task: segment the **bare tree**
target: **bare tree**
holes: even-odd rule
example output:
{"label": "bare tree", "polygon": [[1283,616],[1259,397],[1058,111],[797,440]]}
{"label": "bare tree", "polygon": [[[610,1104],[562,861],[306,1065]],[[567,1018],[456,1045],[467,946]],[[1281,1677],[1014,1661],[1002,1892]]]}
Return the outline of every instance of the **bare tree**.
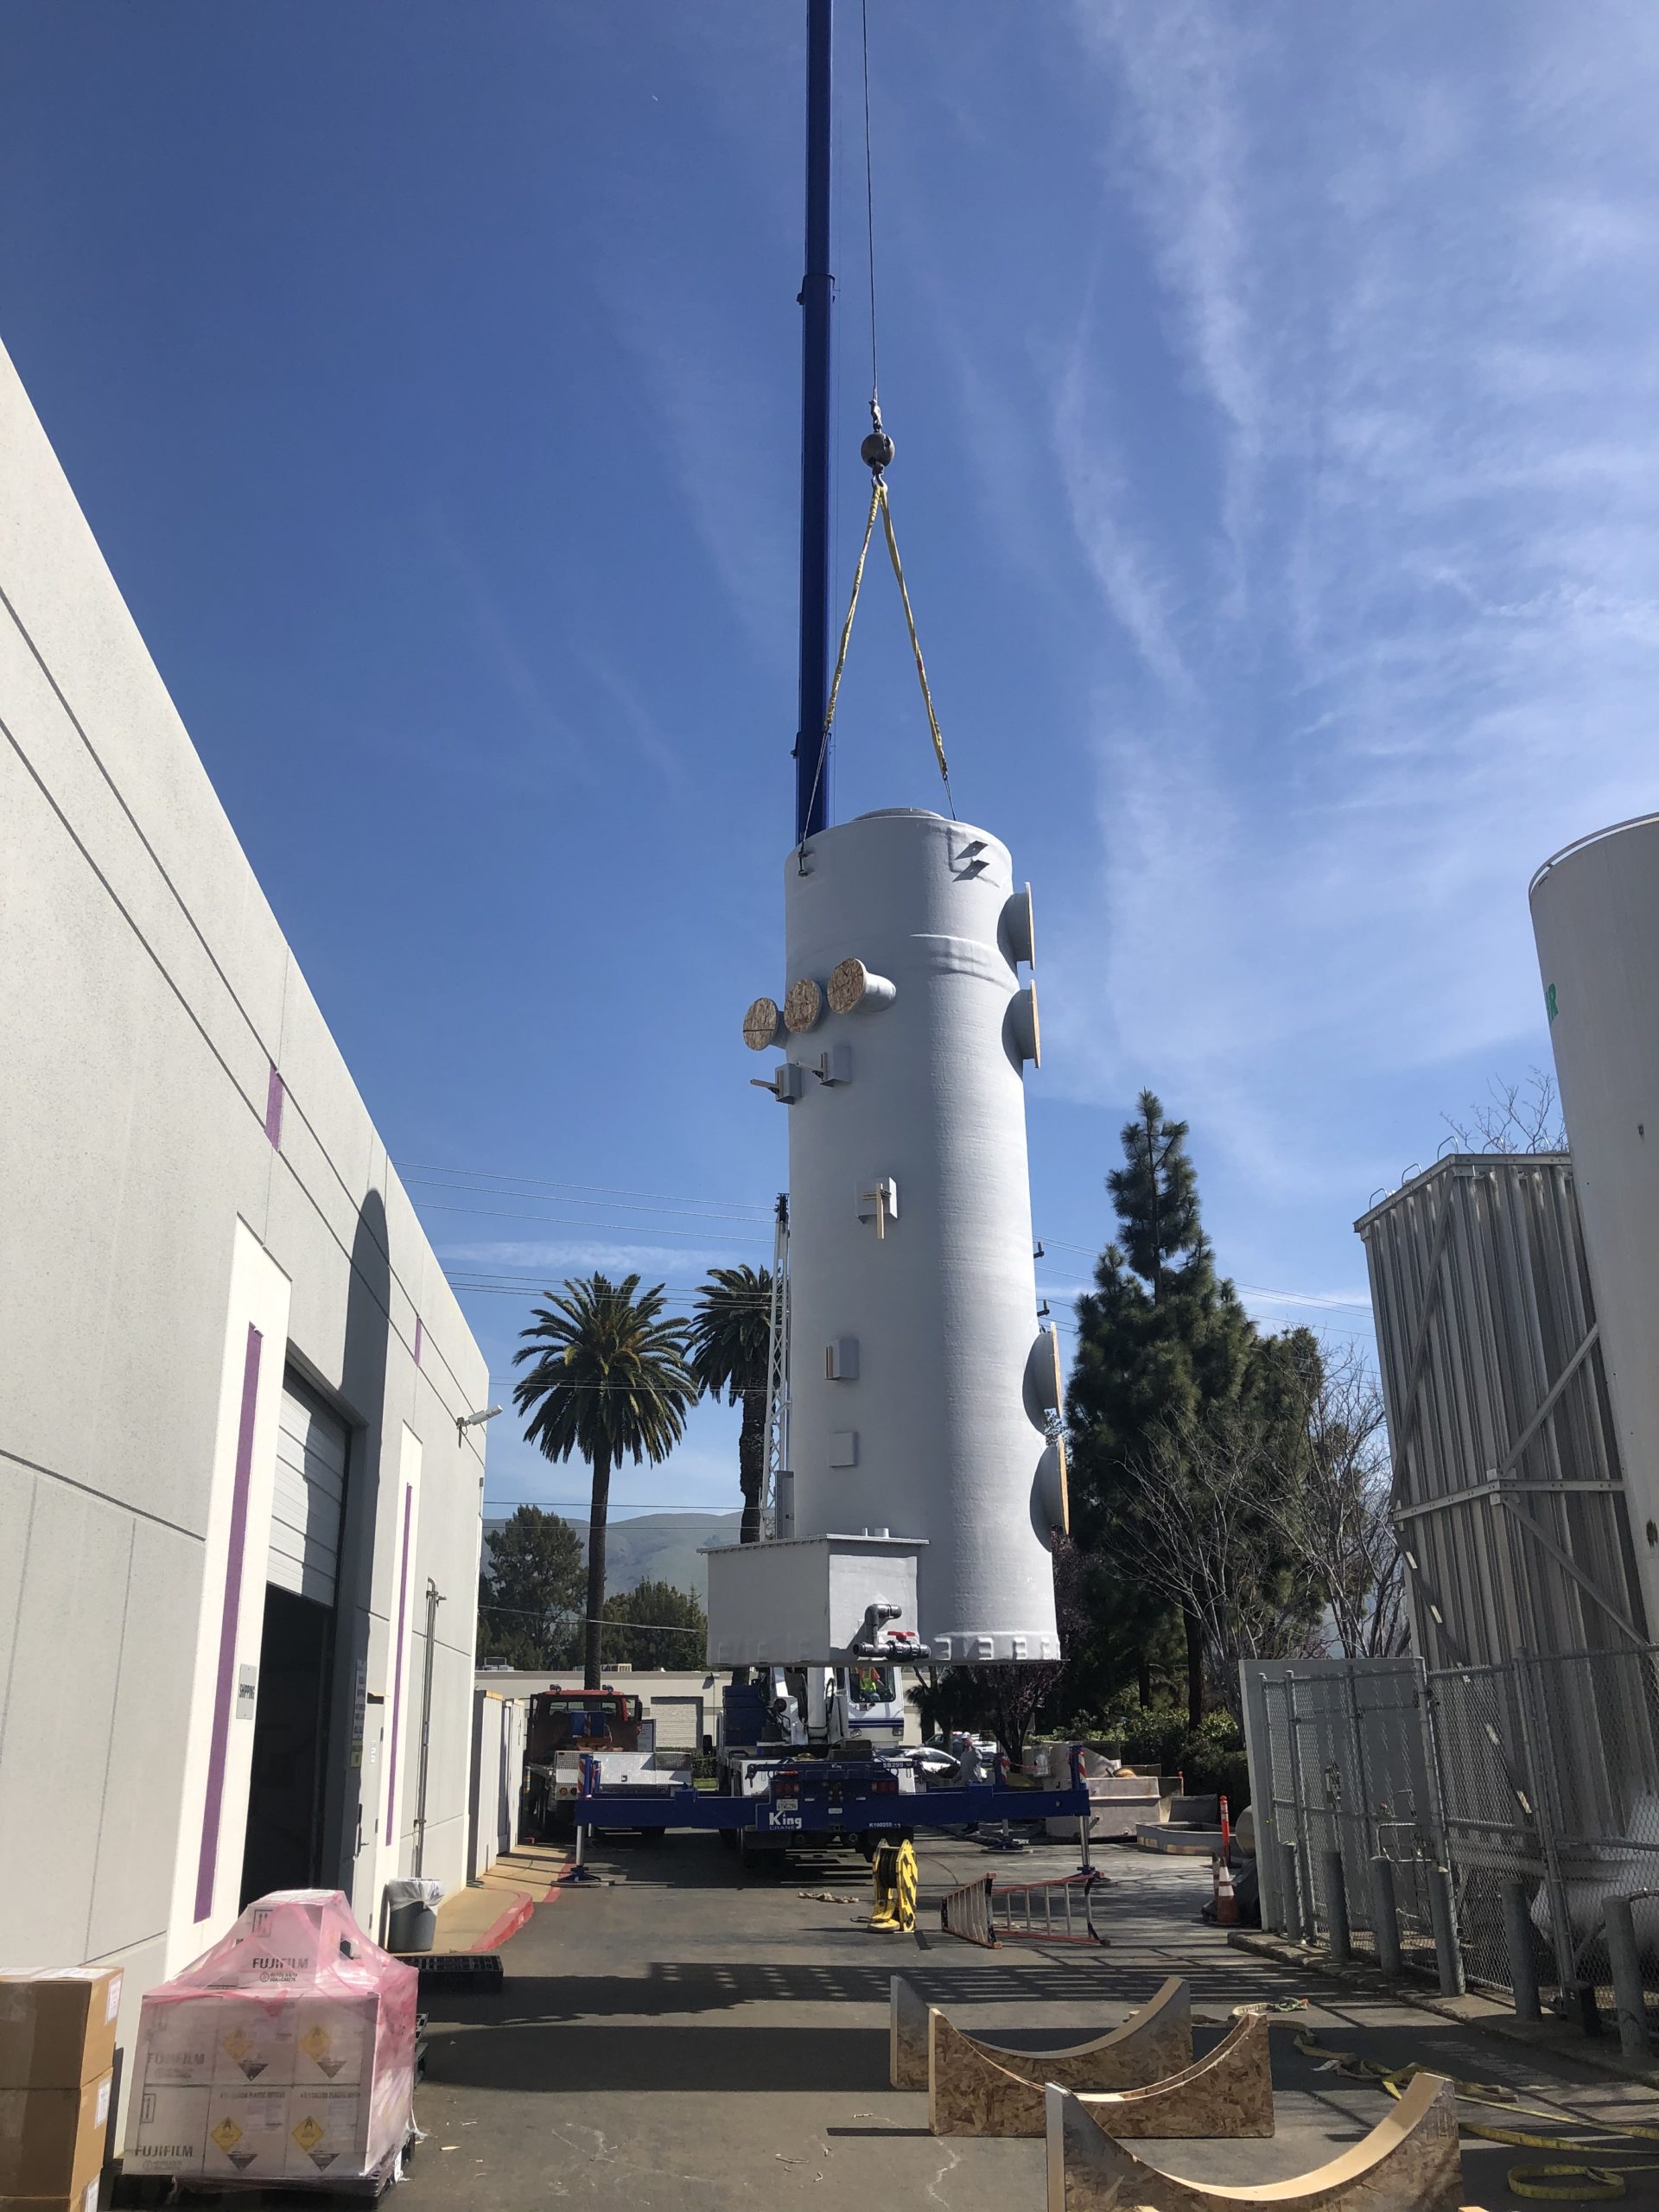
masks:
{"label": "bare tree", "polygon": [[1491,1079],[1487,1101],[1471,1109],[1470,1120],[1463,1122],[1446,1114],[1441,1116],[1461,1151],[1513,1155],[1566,1151],[1567,1145],[1554,1078],[1546,1071],[1533,1067],[1523,1083]]}
{"label": "bare tree", "polygon": [[1061,1676],[1061,1662],[1050,1661],[951,1667],[911,1694],[921,1709],[925,1726],[950,1732],[962,1727],[988,1730],[1016,1764],[1021,1760],[1026,1738],[1038,1713]]}
{"label": "bare tree", "polygon": [[1236,1716],[1240,1709],[1237,1662],[1263,1656],[1302,1656],[1307,1643],[1310,1586],[1299,1560],[1287,1579],[1284,1548],[1271,1507],[1274,1491],[1297,1476],[1295,1466],[1287,1467],[1274,1427],[1245,1407],[1229,1406],[1205,1417],[1179,1416],[1152,1433],[1147,1446],[1127,1468],[1137,1506],[1128,1540],[1135,1555],[1125,1563],[1149,1586],[1200,1624],[1213,1690]]}
{"label": "bare tree", "polygon": [[1406,1633],[1402,1557],[1390,1516],[1391,1479],[1383,1402],[1374,1377],[1356,1345],[1344,1352],[1327,1351],[1318,1387],[1309,1396],[1305,1416],[1306,1446],[1298,1481],[1272,1485],[1267,1509],[1286,1547],[1327,1607],[1344,1656],[1384,1656],[1403,1649]]}

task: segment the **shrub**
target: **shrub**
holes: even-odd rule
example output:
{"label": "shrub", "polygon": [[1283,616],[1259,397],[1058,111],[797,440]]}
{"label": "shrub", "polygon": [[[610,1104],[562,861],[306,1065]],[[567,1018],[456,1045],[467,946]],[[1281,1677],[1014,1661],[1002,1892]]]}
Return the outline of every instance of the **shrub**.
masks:
{"label": "shrub", "polygon": [[1197,1730],[1188,1730],[1184,1709],[1172,1704],[1145,1708],[1132,1707],[1077,1732],[1107,1745],[1127,1764],[1143,1770],[1182,1775],[1189,1794],[1225,1793],[1234,1818],[1249,1802],[1248,1765],[1239,1723],[1224,1707],[1206,1713]]}

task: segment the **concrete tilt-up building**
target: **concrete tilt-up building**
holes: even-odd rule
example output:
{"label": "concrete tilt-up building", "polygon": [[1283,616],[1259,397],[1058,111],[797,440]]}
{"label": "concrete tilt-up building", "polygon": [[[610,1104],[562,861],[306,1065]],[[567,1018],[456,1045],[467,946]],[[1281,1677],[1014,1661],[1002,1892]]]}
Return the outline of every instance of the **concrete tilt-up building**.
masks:
{"label": "concrete tilt-up building", "polygon": [[127,2042],[141,1993],[217,1939],[249,1896],[289,1884],[339,1885],[376,1930],[387,1878],[416,1867],[452,1884],[465,1878],[483,1432],[457,1423],[486,1403],[486,1368],[340,1054],[9,360],[0,353],[0,1139],[5,1193],[0,1310],[0,1964],[124,1963]]}

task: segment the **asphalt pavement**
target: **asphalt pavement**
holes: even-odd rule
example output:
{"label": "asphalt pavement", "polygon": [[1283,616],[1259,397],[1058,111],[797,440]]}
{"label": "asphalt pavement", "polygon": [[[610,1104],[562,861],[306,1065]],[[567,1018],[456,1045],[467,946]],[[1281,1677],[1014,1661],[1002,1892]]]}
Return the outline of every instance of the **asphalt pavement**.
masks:
{"label": "asphalt pavement", "polygon": [[[1044,2148],[1039,2140],[935,2139],[927,2131],[925,2096],[887,2087],[888,1978],[900,1972],[963,2026],[1015,2044],[1075,2039],[1114,2026],[1173,1973],[1191,1982],[1199,2054],[1221,2037],[1236,2004],[1304,1997],[1314,2001],[1274,2032],[1276,2133],[1271,2141],[1144,2144],[1140,2152],[1173,2173],[1235,2183],[1284,2178],[1318,2164],[1363,2135],[1389,2108],[1380,2087],[1346,2079],[1294,2047],[1298,2025],[1332,2049],[1496,2083],[1606,2126],[1659,2123],[1659,2097],[1562,2059],[1236,1949],[1198,1916],[1210,1885],[1205,1866],[1108,1849],[1099,1861],[1114,1885],[1096,1913],[1110,1948],[970,1947],[939,1932],[938,1901],[944,1890],[991,1872],[1000,1885],[1062,1874],[1075,1866],[1075,1846],[991,1854],[973,1840],[920,1841],[923,1911],[911,1937],[868,1931],[868,1870],[851,1853],[747,1877],[713,1837],[683,1836],[652,1847],[613,1839],[593,1855],[601,1884],[559,1892],[502,1951],[507,1981],[497,1993],[432,1997],[428,2070],[416,2107],[426,2135],[396,2201],[407,2212],[429,2206],[524,2212],[559,2201],[639,2212],[696,2212],[814,2200],[827,2206],[945,2207],[948,2212],[1043,2212]],[[1465,2202],[1490,2209],[1519,2204],[1504,2180],[1510,2165],[1560,2155],[1465,2144]],[[1659,2171],[1631,2171],[1624,2202],[1659,2209]],[[1659,2163],[1659,2143],[1595,2153],[1624,2167]],[[1541,2130],[1542,2122],[1466,2107],[1471,2116]]]}

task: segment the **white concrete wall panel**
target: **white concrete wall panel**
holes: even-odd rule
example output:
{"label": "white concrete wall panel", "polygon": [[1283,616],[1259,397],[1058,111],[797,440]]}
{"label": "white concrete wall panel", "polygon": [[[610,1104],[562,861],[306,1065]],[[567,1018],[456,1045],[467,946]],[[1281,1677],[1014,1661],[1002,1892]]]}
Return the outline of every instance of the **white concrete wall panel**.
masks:
{"label": "white concrete wall panel", "polygon": [[[164,1939],[171,1909],[187,1745],[180,1715],[188,1713],[194,1675],[194,1644],[178,1633],[179,1617],[192,1618],[199,1605],[203,1547],[178,1530],[133,1517],[119,1667],[104,1770],[86,1942],[87,1957],[96,1960]],[[157,1605],[157,1592],[168,1592],[168,1604]]]}
{"label": "white concrete wall panel", "polygon": [[24,1475],[32,1490],[3,1736],[4,1786],[0,1787],[0,1953],[9,1963],[35,1966],[78,1961],[87,1955],[93,1882],[118,1682],[133,1536],[131,1516],[87,1492],[50,1479]]}
{"label": "white concrete wall panel", "polygon": [[[434,1671],[426,1834],[423,1871],[453,1889],[466,1883],[470,1796],[459,1799],[436,1787],[440,1776],[466,1770],[470,1766],[470,1728],[474,1656],[468,1621],[449,1618],[454,1600],[440,1608]],[[458,1634],[467,1641],[461,1645],[450,1639]],[[419,1657],[423,1664],[423,1637],[420,1639]]]}
{"label": "white concrete wall panel", "polygon": [[[226,1192],[249,1185],[262,1211],[269,1147],[218,1072],[203,1112],[200,1039],[6,749],[0,748],[0,876],[6,883],[6,939],[0,963],[0,1131],[28,1171],[8,1177],[6,1235],[10,1263],[0,1272],[0,1436],[9,1449],[163,1517],[191,1524],[203,1513],[211,1395],[165,1395],[155,1387],[159,1375],[215,1364],[229,1251]],[[64,1375],[65,1346],[73,1346],[73,1388]]]}
{"label": "white concrete wall panel", "polygon": [[1659,815],[1624,825],[1567,849],[1535,878],[1530,904],[1604,1358],[1623,1463],[1637,1560],[1649,1622],[1659,1622]]}
{"label": "white concrete wall panel", "polygon": [[[999,941],[1003,909],[1015,889],[1008,852],[986,833],[926,812],[899,810],[862,817],[817,836],[785,865],[787,982],[828,980],[849,958],[897,986],[891,1005],[823,1016],[786,1043],[786,1057],[809,1070],[801,1101],[789,1108],[791,1228],[791,1440],[797,1537],[881,1528],[927,1541],[919,1562],[920,1633],[937,1658],[1039,1660],[1058,1655],[1051,1562],[1031,1513],[1044,1440],[1024,1412],[1021,1385],[1037,1326],[1021,1063],[1007,1033],[1022,979]],[[856,1381],[826,1380],[824,1347],[846,1337],[858,1341]],[[898,1216],[880,1233],[861,1195],[885,1178],[897,1188]],[[826,1051],[846,1052],[848,1080],[822,1084],[814,1072]],[[842,1466],[836,1439],[856,1434],[856,1465]]]}

